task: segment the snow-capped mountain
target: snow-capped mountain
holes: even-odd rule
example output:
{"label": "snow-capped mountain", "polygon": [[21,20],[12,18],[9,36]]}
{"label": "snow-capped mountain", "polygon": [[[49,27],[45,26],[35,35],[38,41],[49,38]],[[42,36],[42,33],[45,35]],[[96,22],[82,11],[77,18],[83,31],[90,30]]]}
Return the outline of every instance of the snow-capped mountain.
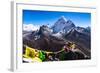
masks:
{"label": "snow-capped mountain", "polygon": [[63,16],[59,18],[53,26],[52,28],[54,33],[59,33],[57,32],[64,31],[65,32],[74,27],[75,27],[74,23],[70,20],[67,21],[65,17]]}
{"label": "snow-capped mountain", "polygon": [[83,28],[85,27],[78,27],[80,26],[77,27],[74,29],[81,33],[90,34],[91,28],[89,27]]}
{"label": "snow-capped mountain", "polygon": [[51,29],[46,25],[42,25],[39,30],[38,34],[41,35],[41,34],[44,35],[49,35],[53,32],[52,29]]}
{"label": "snow-capped mountain", "polygon": [[[63,16],[61,17],[60,17],[51,28],[46,25],[39,26],[39,29],[34,31],[35,30],[31,31],[23,31],[23,44],[27,45],[33,48],[40,49],[48,51],[58,51],[62,49],[62,48],[65,44],[65,43],[69,41],[72,42],[76,43],[78,48],[82,48],[80,50],[84,52],[86,55],[90,56],[91,41],[91,37],[90,33],[91,27],[83,28],[85,27],[79,27],[81,26],[76,27],[74,23],[72,22],[74,21],[69,20],[65,20],[67,19]],[[33,25],[32,28],[33,30]]]}
{"label": "snow-capped mountain", "polygon": [[35,31],[39,29],[39,26],[31,24],[23,24],[23,31],[27,31],[27,32],[31,31]]}

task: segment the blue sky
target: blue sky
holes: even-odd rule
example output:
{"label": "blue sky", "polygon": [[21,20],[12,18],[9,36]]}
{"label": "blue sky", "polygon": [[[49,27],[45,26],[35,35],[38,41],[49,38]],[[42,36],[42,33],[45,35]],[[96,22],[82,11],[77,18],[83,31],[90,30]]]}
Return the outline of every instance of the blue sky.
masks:
{"label": "blue sky", "polygon": [[28,24],[39,25],[44,25],[49,24],[51,26],[62,16],[64,16],[68,21],[69,19],[73,21],[73,22],[76,26],[80,26],[84,27],[92,25],[91,24],[91,14],[90,13],[86,13],[72,12],[63,12],[49,11],[42,11],[28,10],[23,10],[23,24],[27,24],[28,26]]}

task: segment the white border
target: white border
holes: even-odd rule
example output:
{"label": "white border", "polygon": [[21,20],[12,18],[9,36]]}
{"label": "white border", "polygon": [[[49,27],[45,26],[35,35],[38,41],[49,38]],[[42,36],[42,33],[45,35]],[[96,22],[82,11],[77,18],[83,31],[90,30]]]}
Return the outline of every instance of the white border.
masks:
{"label": "white border", "polygon": [[[38,4],[26,3],[16,3],[15,1],[14,6],[14,26],[13,31],[14,31],[13,33],[14,37],[13,35],[14,39],[13,37],[14,42],[13,47],[13,56],[14,54],[13,58],[12,63],[13,61],[12,69],[15,70],[19,71],[22,70],[29,70],[44,69],[49,69],[60,68],[73,67],[78,66],[76,67],[85,66],[91,66],[96,65],[97,61],[96,63],[97,58],[96,60],[97,56],[96,58],[96,47],[95,49],[96,44],[95,46],[96,40],[94,38],[96,26],[96,12],[95,8],[91,8],[77,7],[60,6],[56,7],[58,6],[42,5]],[[92,56],[91,60],[86,60],[70,61],[65,61],[61,62],[63,61],[57,62],[51,62],[35,63],[24,63],[23,65],[22,60],[22,31],[21,33],[22,29],[22,11],[23,9],[32,10],[39,10],[58,11],[69,12],[67,11],[74,12],[78,12],[91,13],[91,27],[92,27],[91,31],[92,29],[91,34],[91,40],[92,38],[91,45],[92,45],[91,48],[91,58]]]}
{"label": "white border", "polygon": [[52,5],[63,6],[67,6],[65,5],[69,6],[80,7],[94,7],[92,8],[96,7],[96,2],[97,4],[96,0],[91,0],[93,1],[87,0],[17,0],[17,4],[19,1],[19,3],[23,3],[34,4],[39,4],[46,5],[44,4],[48,5]]}

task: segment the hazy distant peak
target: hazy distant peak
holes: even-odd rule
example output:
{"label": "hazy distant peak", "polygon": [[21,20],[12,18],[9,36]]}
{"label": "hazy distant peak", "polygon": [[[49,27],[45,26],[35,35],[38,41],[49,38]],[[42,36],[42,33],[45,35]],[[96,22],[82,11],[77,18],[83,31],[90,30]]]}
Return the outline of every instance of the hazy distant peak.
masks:
{"label": "hazy distant peak", "polygon": [[62,19],[66,21],[68,20],[63,16],[61,16],[61,20]]}
{"label": "hazy distant peak", "polygon": [[65,20],[67,19],[63,16],[61,16],[60,19],[57,20],[52,29],[54,29],[52,30],[56,33],[63,30],[67,32],[68,30],[76,26],[74,24],[71,20]]}
{"label": "hazy distant peak", "polygon": [[60,21],[66,22],[68,20],[63,16],[62,16],[57,20]]}

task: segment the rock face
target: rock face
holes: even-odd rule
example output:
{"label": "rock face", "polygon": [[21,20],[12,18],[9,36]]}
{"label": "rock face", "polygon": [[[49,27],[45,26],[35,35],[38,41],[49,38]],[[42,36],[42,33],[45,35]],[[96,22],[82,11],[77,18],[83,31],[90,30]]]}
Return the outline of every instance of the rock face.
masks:
{"label": "rock face", "polygon": [[72,28],[75,27],[74,23],[70,20],[67,21],[65,17],[63,16],[59,19],[58,20],[54,25],[52,28],[54,33],[57,33],[61,31],[67,31]]}
{"label": "rock face", "polygon": [[56,37],[52,36],[52,33],[50,29],[46,26],[46,28],[43,24],[43,26],[41,26],[39,31],[37,32],[33,32],[25,37],[23,37],[23,43],[26,45],[28,45],[33,48],[36,48],[41,50],[42,48],[42,50],[53,51],[59,51],[59,50],[63,48],[61,47],[63,47],[65,43],[63,39],[60,39]]}
{"label": "rock face", "polygon": [[72,29],[69,33],[65,35],[65,38],[68,40],[77,44],[77,48],[78,48],[84,52],[85,52],[85,54],[89,56],[90,54],[91,42],[90,44],[91,40],[91,36],[90,35],[83,32],[78,32],[81,30],[77,31],[76,29]]}
{"label": "rock face", "polygon": [[66,42],[71,41],[69,42],[73,42],[78,46],[75,46],[84,53],[86,54],[84,55],[90,56],[91,54],[91,36],[90,27],[85,28],[81,27],[76,27],[74,23],[70,20],[67,21],[63,15],[51,28],[45,25],[40,26],[39,30],[28,32],[23,32],[23,44],[26,45],[31,46],[29,47],[35,48],[41,50],[51,51],[53,52],[61,50],[63,46],[64,46]]}

